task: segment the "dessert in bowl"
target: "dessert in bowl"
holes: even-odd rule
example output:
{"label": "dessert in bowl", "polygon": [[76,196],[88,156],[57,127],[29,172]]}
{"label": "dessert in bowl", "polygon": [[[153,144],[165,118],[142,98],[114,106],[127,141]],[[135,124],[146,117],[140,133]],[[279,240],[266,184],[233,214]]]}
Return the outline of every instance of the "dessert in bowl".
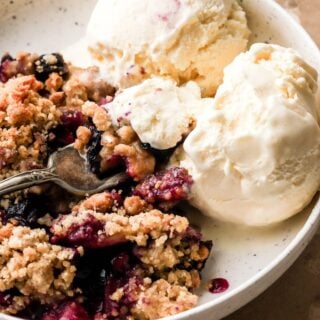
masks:
{"label": "dessert in bowl", "polygon": [[[212,106],[210,99],[201,99],[195,85],[182,85],[178,87],[168,80],[156,82],[156,87],[161,89],[154,96],[152,91],[149,96],[145,93],[153,79],[132,88],[125,89],[112,100],[114,92],[113,85],[108,85],[95,77],[95,69],[91,69],[91,73],[86,70],[86,76],[80,76],[81,70],[72,68],[69,76],[62,70],[55,70],[59,77],[51,75],[44,81],[31,79],[21,84],[14,81],[7,82],[6,86],[14,84],[20,88],[28,88],[30,98],[41,101],[34,104],[38,107],[30,118],[37,119],[39,107],[41,109],[40,122],[47,124],[46,118],[41,115],[57,114],[42,132],[44,139],[50,136],[52,148],[62,143],[70,143],[75,137],[77,146],[81,151],[84,146],[90,156],[90,165],[93,170],[109,170],[120,163],[125,167],[137,186],[133,191],[124,189],[122,193],[126,198],[121,200],[117,192],[106,193],[74,204],[71,215],[70,200],[66,198],[67,208],[61,205],[64,216],[54,217],[54,224],[51,218],[45,215],[48,209],[40,203],[38,198],[31,204],[18,203],[5,215],[9,218],[17,221],[20,227],[4,228],[9,240],[8,234],[26,240],[32,233],[35,243],[44,243],[47,251],[56,250],[55,254],[50,257],[49,269],[58,269],[56,277],[46,281],[47,288],[43,290],[47,293],[55,292],[51,296],[55,294],[68,296],[69,284],[75,289],[72,274],[76,274],[75,278],[80,283],[79,288],[83,293],[87,288],[81,283],[80,268],[85,268],[84,276],[90,278],[86,272],[102,275],[96,263],[97,259],[104,263],[100,256],[94,257],[95,247],[112,247],[116,244],[120,252],[109,252],[105,255],[108,259],[106,270],[118,274],[125,273],[132,279],[128,288],[126,280],[120,280],[114,275],[102,276],[103,281],[109,281],[107,287],[112,293],[107,291],[104,306],[96,316],[119,317],[117,301],[122,301],[122,314],[125,318],[127,311],[134,312],[134,317],[146,318],[147,306],[142,307],[144,315],[133,310],[132,305],[138,306],[139,297],[138,291],[145,293],[144,299],[155,297],[157,301],[149,311],[158,312],[155,306],[161,298],[158,292],[170,292],[169,270],[161,274],[156,270],[153,274],[143,275],[142,279],[137,279],[142,274],[129,274],[128,270],[140,269],[132,267],[137,258],[144,265],[143,270],[147,266],[151,247],[143,246],[143,239],[148,238],[148,242],[156,241],[160,245],[161,239],[168,237],[168,241],[177,241],[175,248],[182,260],[197,266],[192,273],[187,269],[174,268],[172,269],[188,272],[192,283],[190,288],[185,284],[186,290],[180,290],[177,296],[172,295],[173,307],[180,306],[174,313],[188,309],[195,305],[196,299],[194,293],[188,293],[198,285],[195,280],[207,257],[210,246],[205,240],[214,240],[215,248],[203,271],[201,295],[198,307],[174,317],[198,318],[213,317],[219,318],[238,307],[260,292],[285,270],[303,248],[315,229],[318,215],[317,205],[309,218],[309,212],[302,213],[291,219],[274,227],[261,230],[240,228],[236,226],[219,223],[201,216],[196,212],[187,219],[201,226],[205,241],[201,240],[199,233],[187,227],[185,218],[178,214],[168,216],[164,211],[172,211],[171,206],[177,201],[185,198],[188,190],[192,186],[189,174],[183,169],[174,168],[164,173],[159,173],[154,176],[149,176],[155,163],[155,159],[163,163],[170,156],[175,143],[185,138],[194,127],[197,120],[197,112],[187,107],[184,99],[188,93],[188,101],[194,99],[193,107],[206,108]],[[249,26],[253,34],[259,34],[258,42],[269,40],[269,35],[273,37],[272,42],[297,49],[310,64],[317,68],[317,50],[302,30],[297,26],[277,7],[273,3],[256,1],[244,1],[243,4],[249,19]],[[74,301],[70,298],[52,311],[48,310],[44,311],[45,316],[57,317],[64,312],[69,316],[71,312],[78,312],[78,318],[89,312],[80,308],[88,309],[85,300]],[[41,152],[34,152],[32,134],[28,139],[30,146],[30,155],[38,154],[39,158],[26,157],[10,164],[27,165],[17,170],[30,169],[29,163],[45,161],[44,149],[41,140],[37,144]],[[223,295],[208,293],[205,287],[211,278],[226,277],[231,285]],[[176,113],[179,130],[175,131],[174,122],[169,122],[176,114],[162,114],[159,101],[169,103],[176,100],[172,107],[186,108],[181,116]],[[139,241],[132,227],[140,218],[144,225],[148,223],[147,216],[158,221],[149,229],[158,234],[153,238],[153,233],[139,232],[142,237]],[[35,56],[22,56],[12,63],[9,69],[14,71],[14,65],[25,65],[15,61],[26,61],[30,58],[33,66],[42,66],[42,60],[56,60],[49,55],[40,58]],[[150,129],[139,122],[139,111],[147,120],[153,117],[152,110],[164,116],[161,122]],[[199,265],[182,252],[181,243],[186,243],[189,252],[195,240],[201,262]],[[49,113],[46,108],[59,105],[57,101],[62,92],[69,100],[69,104],[78,111],[70,113],[70,109],[57,108]],[[24,229],[39,223],[47,224],[40,229],[50,228],[50,232],[35,235],[33,231],[28,231],[24,238]],[[134,97],[135,105],[132,114],[127,114],[125,96]],[[112,219],[121,220],[121,228],[118,234],[104,227],[111,224],[117,228],[117,223]],[[14,300],[10,295],[3,298],[7,304],[12,298],[17,306],[24,306],[25,301],[17,298]],[[176,133],[160,140],[153,138],[161,131]],[[291,43],[288,34],[294,30],[298,35],[296,43]],[[140,101],[148,97],[148,102],[154,109],[146,110]],[[37,301],[42,294],[42,290],[31,286]],[[88,83],[79,83],[79,80],[90,80],[95,83],[93,93]],[[93,155],[97,152],[101,153],[104,147],[102,159],[108,161],[97,161]],[[285,20],[289,33],[278,32]],[[167,314],[149,314],[150,319],[171,314],[167,307]],[[170,125],[171,131],[160,128],[164,120]],[[99,135],[110,145],[99,146]],[[128,241],[140,249],[125,249]],[[160,96],[163,91],[171,93],[170,100],[162,100],[168,95]],[[269,29],[264,28],[270,21],[263,15],[274,18]],[[154,186],[159,184],[165,187],[155,194]],[[108,314],[106,305],[112,305],[113,316]],[[27,221],[19,221],[14,215],[20,211],[22,219]],[[120,115],[111,113],[112,108],[125,114]],[[117,284],[119,290],[115,290],[112,283],[115,277]],[[59,48],[49,48],[55,51],[67,45],[64,41]],[[168,229],[162,218],[170,220]],[[28,62],[25,68],[28,77],[32,76],[28,70]],[[35,122],[31,128],[43,128]],[[165,247],[169,250],[173,250],[165,241]],[[75,256],[81,261],[73,264]],[[35,260],[41,265],[41,260],[35,256]],[[19,290],[25,290],[23,281]],[[42,221],[37,218],[44,213]],[[152,268],[157,269],[153,259]],[[175,237],[169,238],[172,230]],[[75,297],[79,293],[69,292]],[[59,87],[56,91],[52,83]],[[152,279],[149,284],[145,278]],[[307,49],[301,50],[307,43]],[[167,152],[158,152],[163,148]],[[100,230],[109,230],[110,234]],[[74,248],[84,247],[84,252],[80,249]],[[114,267],[109,261],[115,261]],[[161,283],[152,283],[155,279]],[[58,62],[61,58],[54,56]],[[66,275],[62,280],[60,274]],[[152,214],[143,215],[146,211]],[[43,88],[47,93],[43,96]],[[147,292],[147,288],[155,289]],[[165,147],[160,146],[165,141]],[[58,199],[64,199],[63,194]],[[38,203],[40,208],[34,208]],[[90,239],[90,233],[95,236]],[[101,105],[108,107],[101,109]],[[30,243],[30,250],[34,249]],[[86,294],[82,293],[83,300]],[[202,257],[200,251],[205,253]],[[251,276],[257,272],[256,277]],[[27,285],[29,279],[25,278]],[[44,302],[46,306],[51,303]],[[184,297],[179,300],[179,295]],[[254,254],[260,258],[254,258]],[[124,300],[129,303],[126,306]],[[245,266],[248,262],[250,267]]]}

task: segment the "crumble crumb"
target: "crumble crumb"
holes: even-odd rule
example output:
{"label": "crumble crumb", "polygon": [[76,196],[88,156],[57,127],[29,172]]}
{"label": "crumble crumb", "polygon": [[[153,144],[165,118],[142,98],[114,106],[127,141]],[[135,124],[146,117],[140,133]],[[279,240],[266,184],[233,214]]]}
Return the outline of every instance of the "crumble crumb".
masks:
{"label": "crumble crumb", "polygon": [[91,210],[96,212],[105,213],[112,211],[113,206],[118,204],[120,196],[119,193],[113,192],[105,192],[101,193],[95,194],[82,201],[78,204],[72,208],[72,211],[77,212],[81,212],[87,210]]}
{"label": "crumble crumb", "polygon": [[[68,101],[80,108],[85,101],[90,100],[98,103],[102,100],[109,96],[113,96],[115,92],[115,88],[102,79],[101,79],[100,75],[99,68],[94,66],[84,69],[79,68],[69,65],[70,77],[66,83],[64,90],[67,94]],[[79,95],[80,91],[82,93]]]}
{"label": "crumble crumb", "polygon": [[[193,270],[198,273],[203,267],[210,253],[209,249],[210,245],[208,243],[201,241],[194,241],[187,238],[186,234],[177,234],[174,238],[169,239],[166,235],[162,235],[162,236],[149,242],[147,247],[140,246],[135,249],[136,254],[137,254],[146,267],[152,267],[157,274],[162,278],[169,279],[168,270],[172,270],[178,266],[180,269]],[[197,287],[197,281],[193,281],[192,289]],[[180,276],[178,284],[182,284],[180,280]],[[185,282],[183,285],[189,287]],[[173,275],[171,273],[171,281]],[[195,279],[195,275],[191,278]],[[177,276],[176,272],[174,276]]]}
{"label": "crumble crumb", "polygon": [[92,118],[93,123],[96,127],[98,131],[105,131],[109,129],[111,125],[111,120],[109,116],[105,110],[100,106],[93,102],[88,101],[83,104],[82,109],[82,113],[87,116]]}
{"label": "crumble crumb", "polygon": [[116,132],[120,139],[124,144],[129,144],[133,143],[136,139],[137,136],[135,132],[132,127],[128,125],[123,125],[125,126],[120,127]]}
{"label": "crumble crumb", "polygon": [[135,319],[144,319],[153,320],[172,315],[185,311],[195,306],[198,300],[197,296],[191,293],[184,287],[169,284],[166,280],[160,279],[151,284],[151,286],[140,293],[138,300],[132,311]]}
{"label": "crumble crumb", "polygon": [[199,287],[200,285],[201,279],[200,274],[198,270],[190,270],[190,271],[178,269],[177,270],[173,270],[169,272],[166,278],[169,283],[175,285],[184,286],[192,290]]}
{"label": "crumble crumb", "polygon": [[180,260],[184,255],[184,253],[170,244],[167,240],[167,236],[165,235],[160,237],[154,242],[150,245],[149,245],[147,249],[143,248],[140,248],[139,253],[141,257],[141,261],[145,264],[155,267],[159,270],[164,270],[169,268],[171,269],[180,262]]}
{"label": "crumble crumb", "polygon": [[3,292],[15,288],[24,296],[29,296],[42,302],[48,302],[74,295],[71,285],[77,268],[71,263],[75,255],[75,250],[55,245],[49,244],[49,238],[44,229],[31,229],[27,227],[14,226],[10,225],[0,227],[1,240],[0,249],[0,291]]}
{"label": "crumble crumb", "polygon": [[50,74],[48,78],[45,82],[45,88],[51,93],[57,92],[58,91],[62,88],[64,81],[63,79],[58,73],[54,72]]}
{"label": "crumble crumb", "polygon": [[33,75],[28,75],[10,79],[0,88],[0,180],[23,171],[43,167],[44,161],[47,155],[46,137],[49,129],[57,125],[61,113],[49,99],[40,96],[39,92],[43,87],[42,83],[36,80]]}
{"label": "crumble crumb", "polygon": [[[101,158],[100,165],[100,169],[103,173],[124,161],[127,169],[127,174],[135,180],[139,181],[154,171],[156,162],[154,156],[150,153],[142,148],[138,138],[131,126],[125,125],[119,128],[113,127],[111,119],[105,108],[102,107],[93,102],[87,102],[82,105],[81,110],[83,114],[91,119],[96,128],[101,134],[101,139],[100,143],[101,147],[99,154]],[[75,144],[75,148],[81,151],[84,150],[90,139],[89,132],[82,129],[77,130],[77,139]]]}
{"label": "crumble crumb", "polygon": [[88,144],[91,138],[92,134],[90,129],[86,127],[82,126],[79,126],[76,132],[77,138],[75,142],[74,147],[78,150],[83,150],[85,146],[86,145]]}
{"label": "crumble crumb", "polygon": [[127,166],[127,171],[128,175],[132,177],[136,182],[141,180],[153,172],[155,167],[155,158],[147,151],[142,149],[139,142],[135,142],[130,145],[120,144],[116,145],[114,149],[114,154],[121,157],[125,158]]}
{"label": "crumble crumb", "polygon": [[138,196],[129,196],[131,197],[126,197],[124,201],[124,208],[126,212],[126,214],[131,215],[136,215],[145,211],[148,211],[148,207],[149,209],[150,207],[146,201],[142,199]]}
{"label": "crumble crumb", "polygon": [[11,79],[0,89],[0,111],[1,127],[6,127],[26,125],[35,125],[39,129],[47,129],[58,122],[60,114],[50,100],[40,96],[39,91],[43,88],[43,84],[39,81],[36,80],[35,76],[30,75]]}

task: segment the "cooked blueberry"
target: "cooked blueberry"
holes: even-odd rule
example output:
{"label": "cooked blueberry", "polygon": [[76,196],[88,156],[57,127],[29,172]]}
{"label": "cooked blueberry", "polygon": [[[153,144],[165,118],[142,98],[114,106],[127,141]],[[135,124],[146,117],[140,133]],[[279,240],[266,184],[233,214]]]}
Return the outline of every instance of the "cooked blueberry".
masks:
{"label": "cooked blueberry", "polygon": [[188,226],[188,227],[185,234],[184,238],[189,240],[190,241],[200,241],[202,238],[202,234],[200,230],[195,227],[191,226]]}
{"label": "cooked blueberry", "polygon": [[121,253],[115,257],[111,260],[111,265],[114,272],[124,272],[130,269],[130,258],[128,254],[126,253]]}
{"label": "cooked blueberry", "polygon": [[69,111],[70,112],[64,112],[61,116],[60,120],[60,124],[50,132],[48,140],[49,145],[52,149],[56,149],[65,146],[74,142],[76,138],[76,131],[78,127],[84,124],[86,120],[84,116],[81,112],[77,111],[73,112]]}
{"label": "cooked blueberry", "polygon": [[110,258],[109,257],[106,249],[100,249],[98,250],[87,250],[83,256],[78,259],[77,264],[77,272],[76,277],[74,282],[75,286],[81,288],[83,296],[85,297],[85,305],[88,311],[93,314],[100,311],[102,307],[104,290],[106,278],[106,270],[108,261],[105,260]]}
{"label": "cooked blueberry", "polygon": [[4,221],[7,222],[10,220],[13,220],[20,225],[25,226],[33,227],[37,227],[37,220],[48,212],[48,204],[49,202],[47,198],[43,196],[32,196],[22,200],[16,204],[10,205],[6,211],[4,215]]}
{"label": "cooked blueberry", "polygon": [[55,53],[51,53],[53,54],[47,54],[41,55],[38,59],[34,61],[35,77],[36,75],[37,80],[44,81],[48,78],[50,74],[54,72],[59,74],[61,76],[66,76],[68,73],[68,69],[61,54]]}
{"label": "cooked blueberry", "polygon": [[164,150],[161,150],[153,148],[149,143],[141,143],[142,149],[148,151],[153,154],[157,161],[157,162],[161,164],[166,163],[168,162],[176,147]]}
{"label": "cooked blueberry", "polygon": [[34,302],[36,301],[32,302],[22,311],[20,312],[16,315],[20,320],[20,318],[24,319],[33,320],[37,320],[41,319],[45,311],[46,313],[47,309],[44,305],[39,304],[41,303],[39,302]]}
{"label": "cooked blueberry", "polygon": [[0,309],[4,309],[11,305],[12,303],[13,297],[8,293],[4,292],[0,292]]}
{"label": "cooked blueberry", "polygon": [[[138,276],[130,275],[123,277],[118,277],[114,274],[111,273],[107,275],[105,288],[104,295],[104,300],[102,312],[96,314],[95,319],[105,319],[124,320],[130,318],[130,310],[137,300],[137,293],[140,289],[139,288],[142,283],[142,279]],[[122,288],[123,293],[121,298],[117,301],[112,299],[112,295],[118,288]]]}
{"label": "cooked blueberry", "polygon": [[[115,267],[122,268],[122,272],[117,272],[115,274],[121,283],[126,283],[126,275],[130,273],[126,268],[132,268],[136,264],[135,259],[130,254],[132,247],[129,243],[108,248],[93,250],[87,250],[83,256],[78,258],[77,265],[77,274],[75,280],[75,286],[81,288],[85,300],[84,304],[91,315],[102,311],[105,304],[103,300],[107,281],[109,278]],[[113,293],[112,288],[109,288]]]}
{"label": "cooked blueberry", "polygon": [[98,174],[100,173],[100,166],[101,158],[99,154],[102,148],[101,143],[101,132],[100,132],[93,126],[90,127],[91,133],[91,138],[87,146],[87,156],[88,162],[90,166],[90,169],[93,173]]}
{"label": "cooked blueberry", "polygon": [[72,131],[76,130],[79,126],[83,125],[85,121],[85,117],[84,116],[81,112],[77,111],[72,112],[70,111],[66,112],[64,112],[61,116],[60,120],[62,125],[67,129],[71,131]]}

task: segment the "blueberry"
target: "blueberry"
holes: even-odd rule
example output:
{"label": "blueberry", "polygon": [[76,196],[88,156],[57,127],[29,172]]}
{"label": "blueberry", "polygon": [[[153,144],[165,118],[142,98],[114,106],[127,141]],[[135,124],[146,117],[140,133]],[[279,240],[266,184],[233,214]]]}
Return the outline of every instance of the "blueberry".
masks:
{"label": "blueberry", "polygon": [[8,307],[12,304],[13,298],[9,293],[4,292],[0,292],[0,309],[2,308],[4,309]]}
{"label": "blueberry", "polygon": [[130,273],[127,268],[133,269],[136,262],[135,258],[131,256],[132,248],[130,244],[117,245],[117,246],[99,249],[86,249],[85,254],[82,256],[77,258],[77,271],[74,283],[75,287],[79,287],[82,291],[84,298],[84,305],[89,312],[89,313],[94,314],[100,312],[104,309],[105,289],[107,284],[111,285],[110,280],[110,275],[114,272],[114,268],[120,267],[114,275],[122,284],[127,282],[126,276]]}
{"label": "blueberry", "polygon": [[55,128],[50,131],[49,138],[49,146],[52,150],[56,150],[58,148],[65,146],[74,142],[76,138],[76,131],[78,127],[84,124],[86,120],[84,115],[78,111],[67,111],[62,114],[60,118],[60,124]]}
{"label": "blueberry", "polygon": [[33,320],[37,320],[41,319],[44,314],[47,310],[47,308],[45,305],[41,305],[40,302],[33,301],[23,310],[16,315],[18,317],[24,319]]}
{"label": "blueberry", "polygon": [[77,111],[67,111],[62,114],[60,118],[61,123],[64,127],[70,131],[76,131],[79,126],[83,125],[84,121],[85,123],[85,118],[83,114],[81,112]]}
{"label": "blueberry", "polygon": [[49,75],[54,72],[58,73],[61,76],[65,77],[68,73],[68,68],[64,61],[64,60],[61,54],[55,53],[51,53],[53,54],[46,54],[42,55],[37,59],[34,61],[34,65],[35,75],[38,81],[43,81],[43,82],[48,79]]}
{"label": "blueberry", "polygon": [[130,258],[128,254],[126,253],[120,253],[120,254],[114,257],[111,261],[111,265],[114,272],[123,273],[130,269]]}
{"label": "blueberry", "polygon": [[37,220],[48,212],[48,203],[49,203],[47,198],[42,196],[33,196],[22,200],[18,203],[9,206],[4,215],[3,221],[7,222],[10,220],[15,220],[19,225],[33,227],[38,227]]}
{"label": "blueberry", "polygon": [[98,175],[100,174],[100,166],[101,158],[99,154],[102,148],[101,143],[101,132],[100,132],[93,126],[90,127],[91,133],[91,138],[87,146],[87,158],[90,168],[90,170],[94,173]]}

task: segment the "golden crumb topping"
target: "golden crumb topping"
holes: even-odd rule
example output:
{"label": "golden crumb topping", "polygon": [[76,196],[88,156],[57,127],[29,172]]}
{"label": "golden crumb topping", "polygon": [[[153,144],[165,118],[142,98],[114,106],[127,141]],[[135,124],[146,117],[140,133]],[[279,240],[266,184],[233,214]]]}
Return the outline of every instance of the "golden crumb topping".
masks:
{"label": "golden crumb topping", "polygon": [[60,299],[66,296],[73,296],[71,285],[75,275],[76,269],[72,262],[75,254],[75,250],[55,245],[49,244],[49,238],[44,229],[32,229],[25,227],[8,225],[0,228],[1,241],[0,248],[0,291],[5,291],[14,288],[18,289],[24,296],[31,296],[42,301],[50,301],[53,299]]}
{"label": "golden crumb topping", "polygon": [[137,319],[145,320],[143,319],[153,320],[172,315],[188,310],[196,305],[198,300],[197,296],[191,293],[184,287],[169,284],[166,280],[161,279],[151,284],[151,286],[140,293],[139,298],[133,310],[133,314],[136,320]]}
{"label": "golden crumb topping", "polygon": [[49,129],[57,125],[61,113],[49,99],[40,96],[39,91],[43,88],[43,84],[37,80],[33,75],[29,75],[11,79],[0,88],[0,179],[2,179],[25,170],[41,167],[46,156],[46,137]]}

